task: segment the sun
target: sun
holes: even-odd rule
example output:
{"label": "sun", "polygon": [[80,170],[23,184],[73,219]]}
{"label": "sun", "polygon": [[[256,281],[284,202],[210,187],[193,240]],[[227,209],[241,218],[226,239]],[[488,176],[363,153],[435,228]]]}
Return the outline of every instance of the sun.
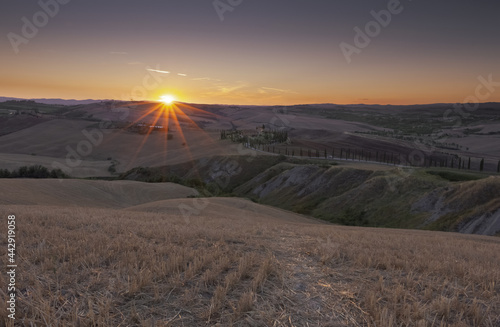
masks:
{"label": "sun", "polygon": [[171,95],[162,95],[161,97],[160,95],[160,100],[165,104],[171,104],[175,101],[175,97]]}

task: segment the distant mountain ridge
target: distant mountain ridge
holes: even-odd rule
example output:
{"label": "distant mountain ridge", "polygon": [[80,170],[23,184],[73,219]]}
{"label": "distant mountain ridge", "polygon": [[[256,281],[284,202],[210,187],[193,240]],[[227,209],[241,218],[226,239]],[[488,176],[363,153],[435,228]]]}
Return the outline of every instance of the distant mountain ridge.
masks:
{"label": "distant mountain ridge", "polygon": [[[453,108],[454,103],[437,103],[423,104],[403,105],[381,104],[367,104],[363,103],[357,104],[312,103],[308,104],[282,105],[248,105],[226,104],[206,104],[175,101],[179,103],[194,105],[221,106],[230,107],[236,106],[241,107],[256,107],[279,108],[285,107],[289,108],[300,107],[312,107],[328,109],[337,108],[374,108],[381,109],[385,108],[398,109],[416,109],[439,108]],[[33,101],[44,104],[65,105],[82,105],[101,102],[104,101],[116,101],[121,102],[120,100],[104,99],[86,99],[82,100],[53,98],[29,98],[3,97],[0,96],[0,102],[15,100],[15,101],[26,100]],[[485,102],[483,103],[479,103],[480,108],[489,107],[497,109],[500,109],[500,102]],[[155,102],[152,99],[151,102]]]}
{"label": "distant mountain ridge", "polygon": [[61,105],[68,105],[89,104],[104,101],[108,101],[106,100],[97,100],[91,99],[79,100],[71,99],[49,98],[36,98],[30,99],[10,97],[0,97],[0,102],[15,100],[16,101],[20,101],[25,100],[34,101],[38,103],[46,104]]}

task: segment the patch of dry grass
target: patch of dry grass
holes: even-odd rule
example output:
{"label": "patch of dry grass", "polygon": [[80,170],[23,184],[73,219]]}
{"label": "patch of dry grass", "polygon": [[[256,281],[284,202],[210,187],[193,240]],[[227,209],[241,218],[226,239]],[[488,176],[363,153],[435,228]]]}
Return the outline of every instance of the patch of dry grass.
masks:
{"label": "patch of dry grass", "polygon": [[[212,213],[191,217],[188,224],[181,216],[110,209],[21,206],[0,206],[0,216],[15,214],[17,223],[18,287],[17,325],[91,326],[309,326],[498,326],[500,322],[500,239],[430,232],[351,228],[324,224],[286,221],[253,217],[257,213],[249,211],[247,216],[223,218]],[[0,307],[0,322],[9,323],[5,309]],[[0,246],[0,256],[6,257],[6,245],[3,237]],[[0,301],[6,302],[5,286],[0,291]],[[0,285],[6,285],[6,274],[1,274]]]}
{"label": "patch of dry grass", "polygon": [[348,271],[353,285],[351,289],[360,305],[369,317],[368,326],[500,326],[500,240],[494,238],[446,233],[376,229],[349,229],[343,228],[337,231],[322,231],[318,233],[317,229],[307,230],[306,234],[315,235],[319,238],[305,245],[322,264],[334,273]]}
{"label": "patch of dry grass", "polygon": [[[276,259],[264,248],[252,240],[245,229],[238,226],[227,226],[225,221],[217,220],[192,219],[188,226],[182,217],[168,217],[152,213],[135,213],[116,210],[46,207],[42,210],[38,207],[14,207],[10,209],[1,208],[2,215],[14,211],[17,217],[18,237],[18,307],[17,318],[27,326],[31,324],[56,326],[87,325],[109,326],[128,325],[162,326],[167,325],[197,325],[216,322],[230,324],[243,319],[243,315],[252,310],[257,294],[277,286],[279,273],[276,268]],[[0,314],[2,322],[7,322],[6,311],[3,307]],[[1,256],[6,257],[6,244],[2,242]],[[5,289],[1,289],[0,296],[2,301],[6,300]],[[0,283],[5,286],[6,278],[2,274]],[[258,320],[259,313],[251,314]]]}

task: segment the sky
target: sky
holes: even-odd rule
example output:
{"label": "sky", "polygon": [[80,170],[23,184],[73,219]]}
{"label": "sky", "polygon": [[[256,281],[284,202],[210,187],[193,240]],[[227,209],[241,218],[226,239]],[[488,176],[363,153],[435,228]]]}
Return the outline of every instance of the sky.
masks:
{"label": "sky", "polygon": [[500,101],[500,43],[498,37],[500,30],[500,2],[489,0],[302,0],[100,0],[51,0],[27,1],[5,0],[0,13],[0,96],[31,98],[158,100],[161,95],[170,94],[180,101],[195,103],[273,105],[317,103],[356,104],[410,104],[467,102],[475,97],[480,87],[481,102]]}

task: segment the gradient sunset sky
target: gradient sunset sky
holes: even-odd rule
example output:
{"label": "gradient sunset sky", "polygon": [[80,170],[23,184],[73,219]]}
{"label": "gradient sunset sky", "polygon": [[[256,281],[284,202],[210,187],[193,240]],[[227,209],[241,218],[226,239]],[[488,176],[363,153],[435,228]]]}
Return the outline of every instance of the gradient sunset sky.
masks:
{"label": "gradient sunset sky", "polygon": [[[0,17],[2,35],[0,46],[1,65],[0,96],[34,98],[157,100],[162,94],[172,94],[180,101],[200,103],[273,105],[277,104],[332,103],[406,104],[448,102],[461,102],[474,93],[479,83],[478,77],[492,75],[493,80],[500,82],[500,2],[489,0],[404,0],[400,1],[401,13],[393,15],[390,23],[359,53],[352,55],[350,64],[346,60],[340,46],[342,42],[354,45],[355,27],[363,29],[373,18],[370,12],[387,9],[389,0],[302,0],[242,0],[241,4],[224,13],[222,22],[212,0],[180,0],[156,1],[106,0],[102,1],[62,0],[57,13],[44,24],[39,1],[9,1],[3,1]],[[23,37],[23,17],[32,22],[35,14],[41,26],[36,34],[25,38],[28,42],[19,45],[17,54],[10,40],[14,34]],[[499,88],[484,102],[500,101]],[[57,0],[41,0],[49,3]]]}

